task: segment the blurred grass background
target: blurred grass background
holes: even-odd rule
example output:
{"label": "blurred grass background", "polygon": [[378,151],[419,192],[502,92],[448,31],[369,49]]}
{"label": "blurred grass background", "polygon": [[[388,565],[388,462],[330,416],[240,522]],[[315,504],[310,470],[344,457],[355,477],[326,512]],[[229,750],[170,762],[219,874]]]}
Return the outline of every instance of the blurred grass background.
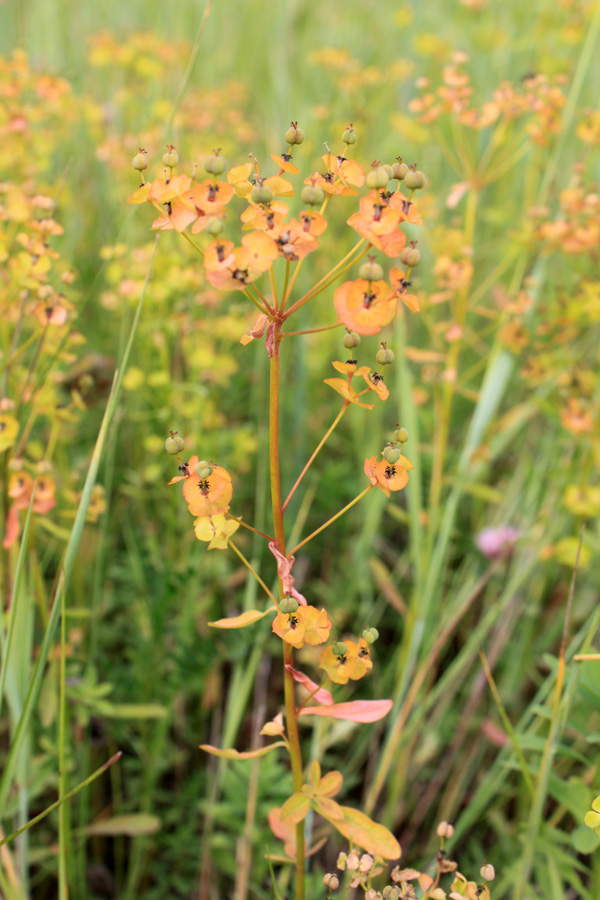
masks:
{"label": "blurred grass background", "polygon": [[[356,156],[365,164],[402,155],[427,173],[420,240],[423,262],[413,277],[428,315],[399,319],[390,338],[400,360],[387,381],[394,395],[368,418],[352,409],[306,482],[308,499],[290,506],[298,534],[307,534],[362,489],[362,461],[380,449],[398,420],[410,429],[407,453],[416,466],[406,498],[392,504],[371,496],[298,558],[298,577],[313,603],[326,605],[339,633],[375,624],[381,633],[373,677],[351,696],[395,698],[389,720],[359,729],[342,722],[306,730],[307,756],[346,773],[344,801],[365,807],[399,834],[407,864],[425,864],[435,852],[435,823],[453,819],[461,871],[476,873],[487,858],[499,873],[494,897],[596,897],[600,888],[595,836],[581,825],[596,787],[600,697],[597,663],[571,664],[551,749],[553,771],[542,777],[565,604],[580,527],[586,518],[585,559],[576,590],[569,655],[592,644],[598,622],[598,501],[592,493],[598,474],[597,248],[575,258],[535,243],[529,210],[542,194],[553,218],[561,216],[559,192],[579,176],[593,193],[599,158],[578,138],[576,124],[596,101],[598,4],[582,2],[495,3],[285,2],[213,3],[195,58],[192,50],[205,4],[39,2],[0,4],[0,52],[6,57],[23,47],[33,73],[52,73],[72,85],[63,99],[22,98],[32,126],[5,167],[4,180],[30,179],[58,200],[61,256],[75,268],[75,322],[97,364],[85,411],[65,432],[52,461],[61,492],[54,530],[37,528],[24,590],[32,602],[20,633],[16,694],[25,692],[73,511],[67,491],[81,489],[106,402],[111,375],[123,353],[152,252],[147,212],[125,204],[137,182],[129,161],[140,145],[156,160],[171,141],[186,164],[220,145],[231,163],[282,150],[282,135],[291,119],[299,119],[308,137],[297,156],[306,175],[326,140],[336,149],[342,129],[351,120],[359,132]],[[124,757],[68,807],[66,864],[72,897],[272,897],[264,848],[275,846],[265,815],[292,792],[285,764],[275,759],[215,766],[199,756],[199,742],[247,747],[280,698],[279,648],[266,624],[215,638],[205,622],[254,604],[254,586],[229,554],[207,554],[193,534],[162,448],[169,427],[181,431],[191,452],[217,459],[235,475],[234,513],[269,531],[266,416],[267,362],[262,345],[240,348],[238,338],[254,320],[243,299],[209,290],[188,246],[169,233],[161,236],[138,330],[99,470],[107,511],[85,530],[68,592],[66,681],[51,653],[19,778],[3,813],[6,833],[55,800],[60,746],[73,787],[119,749]],[[445,354],[439,308],[427,307],[426,297],[440,288],[439,259],[464,260],[465,204],[448,209],[445,198],[487,146],[488,131],[460,135],[450,116],[428,125],[407,109],[421,76],[436,84],[456,51],[465,51],[476,103],[487,101],[504,80],[518,86],[531,73],[567,74],[567,128],[541,147],[532,143],[497,180],[480,188],[474,241],[472,294],[488,312],[487,331],[476,318],[460,357],[461,391],[454,396],[439,501],[433,505],[430,490],[444,389],[440,366],[403,358],[403,346]],[[288,395],[282,430],[295,436],[282,466],[288,488],[336,411],[322,383],[340,352],[340,335],[324,333],[293,346],[284,368]],[[52,815],[19,842],[1,887],[10,899],[56,897],[58,819]],[[490,563],[476,550],[474,538],[483,527],[510,523],[524,534],[512,558]],[[531,796],[482,672],[478,650],[484,648],[537,792]],[[516,303],[524,289],[533,297],[532,311],[522,322],[524,343],[506,336],[494,288]],[[591,381],[587,396],[596,416],[591,434],[565,429],[560,412]],[[324,246],[334,261],[350,247],[342,223],[353,209],[334,208]],[[314,894],[340,849],[333,839],[310,864]],[[332,322],[330,297],[304,311],[298,329]],[[242,539],[243,552],[270,578],[270,560],[259,541]],[[66,685],[68,738],[57,736],[60,684]],[[46,421],[32,432],[25,456],[41,459]],[[18,719],[15,709],[3,718],[2,749],[6,753]],[[124,813],[137,818],[104,834],[97,824]],[[328,269],[325,253],[306,266],[306,282]],[[465,169],[454,171],[443,148],[463,149]],[[536,380],[521,375],[537,359],[544,360]],[[569,488],[585,493],[579,503],[564,504]],[[542,326],[549,330],[548,346],[536,345]],[[278,889],[289,896],[284,868]]]}

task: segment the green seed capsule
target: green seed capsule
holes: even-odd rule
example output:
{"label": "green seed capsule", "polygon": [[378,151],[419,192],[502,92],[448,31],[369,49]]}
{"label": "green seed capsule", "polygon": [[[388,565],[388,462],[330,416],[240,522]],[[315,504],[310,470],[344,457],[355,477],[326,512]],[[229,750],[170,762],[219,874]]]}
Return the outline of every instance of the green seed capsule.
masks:
{"label": "green seed capsule", "polygon": [[342,642],[337,642],[333,644],[332,649],[333,654],[338,657],[342,657],[346,655],[348,651],[347,645]]}
{"label": "green seed capsule", "polygon": [[360,336],[354,332],[350,332],[345,334],[343,340],[343,344],[346,349],[354,349],[360,345]]}
{"label": "green seed capsule", "polygon": [[253,188],[250,194],[251,200],[255,203],[268,203],[272,201],[274,197],[274,192],[267,184],[256,184]]}
{"label": "green seed capsule", "polygon": [[383,278],[383,269],[380,264],[371,259],[370,261],[363,263],[359,269],[359,277],[369,281],[375,281]]}
{"label": "green seed capsule", "polygon": [[167,152],[163,154],[162,159],[163,164],[169,168],[173,168],[177,166],[179,162],[179,157],[177,152],[174,148],[170,148]]}
{"label": "green seed capsule", "polygon": [[224,225],[224,221],[217,217],[213,216],[208,219],[206,225],[206,231],[213,236],[217,236],[223,231]]}
{"label": "green seed capsule", "polygon": [[285,140],[288,145],[299,145],[304,141],[305,137],[304,130],[298,127],[297,122],[292,124],[285,134]]}
{"label": "green seed capsule", "polygon": [[393,177],[399,181],[403,180],[408,172],[409,168],[407,164],[402,162],[397,162],[392,165],[393,173]]}
{"label": "green seed capsule", "polygon": [[380,365],[388,365],[393,363],[395,358],[394,352],[390,349],[384,348],[382,347],[376,354],[376,362]]}
{"label": "green seed capsule", "polygon": [[423,188],[425,184],[425,175],[420,171],[410,170],[405,174],[404,182],[407,188],[411,190],[417,190]]}
{"label": "green seed capsule", "polygon": [[206,460],[202,460],[195,466],[195,471],[199,478],[204,480],[209,478],[212,474],[214,470],[214,466],[210,465]]}
{"label": "green seed capsule", "polygon": [[383,456],[390,465],[394,465],[400,458],[402,454],[400,449],[395,447],[387,446],[383,451]]}
{"label": "green seed capsule", "polygon": [[389,181],[388,173],[384,167],[381,166],[370,171],[366,177],[366,185],[371,189],[382,189],[386,187]]}
{"label": "green seed capsule", "polygon": [[292,597],[285,597],[280,601],[279,606],[280,612],[286,614],[291,614],[296,612],[299,606],[298,602]]}
{"label": "green seed capsule", "polygon": [[144,151],[140,151],[133,157],[132,164],[135,169],[141,172],[148,168],[148,160]]}
{"label": "green seed capsule", "polygon": [[400,255],[401,262],[411,268],[415,268],[420,262],[420,252],[416,247],[408,246],[403,249]]}
{"label": "green seed capsule", "polygon": [[355,129],[350,125],[343,133],[342,140],[345,144],[350,145],[356,143],[357,137]]}
{"label": "green seed capsule", "polygon": [[325,197],[324,191],[316,185],[305,185],[301,192],[301,200],[303,204],[313,206],[320,205],[323,201]]}
{"label": "green seed capsule", "polygon": [[215,154],[206,158],[204,162],[204,168],[207,173],[215,175],[222,174],[226,167],[226,160],[222,155]]}
{"label": "green seed capsule", "polygon": [[394,433],[394,440],[398,442],[403,444],[407,442],[409,438],[409,434],[406,428],[403,427],[398,429]]}
{"label": "green seed capsule", "polygon": [[176,434],[166,439],[165,444],[165,448],[167,452],[171,455],[176,455],[182,452],[185,447],[185,443],[182,437]]}

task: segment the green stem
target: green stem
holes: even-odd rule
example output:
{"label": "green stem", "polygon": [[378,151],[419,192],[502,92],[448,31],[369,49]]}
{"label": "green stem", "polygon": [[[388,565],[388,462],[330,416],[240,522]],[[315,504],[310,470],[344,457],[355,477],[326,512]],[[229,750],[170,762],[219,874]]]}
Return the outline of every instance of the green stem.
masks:
{"label": "green stem", "polygon": [[366,495],[375,486],[371,484],[341,510],[296,546],[289,555],[295,555],[297,551],[344,514]]}
{"label": "green stem", "polygon": [[272,537],[246,523],[241,519],[226,511],[225,515],[229,518],[239,523],[243,527],[264,538],[270,542],[274,540]]}
{"label": "green stem", "polygon": [[282,338],[292,336],[296,336],[317,333],[326,331],[334,329],[339,327],[344,323],[339,322],[332,325],[325,326],[317,328],[291,332],[282,332]]}
{"label": "green stem", "polygon": [[[324,290],[356,263],[361,258],[366,254],[371,246],[370,242],[355,259],[352,258],[367,240],[362,237],[347,254],[324,276],[305,294],[291,306],[286,315],[286,318],[291,315],[317,295]],[[290,291],[294,285],[290,284]]]}
{"label": "green stem", "polygon": [[[269,449],[271,484],[271,496],[276,546],[282,554],[286,555],[280,477],[279,424],[280,359],[281,329],[280,323],[276,323],[274,331],[274,354],[270,361]],[[293,665],[293,647],[283,641],[283,665],[286,720],[293,780],[294,792],[300,792],[303,783],[302,760],[295,700],[295,688],[293,679],[287,667]],[[296,900],[305,900],[304,848],[304,821],[296,823]],[[280,582],[280,593],[283,598],[283,590]]]}

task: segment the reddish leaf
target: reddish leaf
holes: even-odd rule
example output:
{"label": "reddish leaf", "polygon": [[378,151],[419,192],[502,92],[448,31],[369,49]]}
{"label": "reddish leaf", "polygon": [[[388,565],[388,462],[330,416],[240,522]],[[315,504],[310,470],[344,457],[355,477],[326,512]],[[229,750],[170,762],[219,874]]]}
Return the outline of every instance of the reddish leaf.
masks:
{"label": "reddish leaf", "polygon": [[324,707],[305,707],[300,710],[299,715],[316,715],[341,719],[361,723],[369,723],[377,721],[384,717],[392,709],[393,700],[372,700],[374,701],[362,700],[342,703]]}
{"label": "reddish leaf", "polygon": [[296,682],[302,685],[311,694],[315,691],[312,699],[321,704],[329,706],[334,704],[333,698],[330,692],[323,688],[318,689],[318,685],[303,673],[287,664],[286,668]]}

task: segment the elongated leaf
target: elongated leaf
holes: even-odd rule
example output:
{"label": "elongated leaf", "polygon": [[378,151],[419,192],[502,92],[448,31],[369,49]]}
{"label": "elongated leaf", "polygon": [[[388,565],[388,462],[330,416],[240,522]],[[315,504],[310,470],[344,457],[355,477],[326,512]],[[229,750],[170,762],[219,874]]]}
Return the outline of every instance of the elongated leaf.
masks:
{"label": "elongated leaf", "polygon": [[324,816],[342,835],[355,844],[373,855],[390,860],[398,859],[401,855],[401,848],[398,842],[389,830],[382,825],[375,823],[365,814],[357,810],[346,807],[341,807],[343,818],[335,819],[328,816]]}
{"label": "elongated leaf", "polygon": [[267,754],[276,748],[286,746],[285,742],[280,741],[253,751],[245,751],[241,752],[232,748],[222,749],[209,745],[200,745],[200,749],[210,754],[227,759],[251,759],[261,757]]}
{"label": "elongated leaf", "polygon": [[305,818],[310,808],[310,799],[304,793],[298,792],[292,795],[283,805],[280,812],[281,822],[287,825],[296,824]]}
{"label": "elongated leaf", "polygon": [[150,703],[144,704],[117,704],[107,703],[108,710],[103,713],[106,717],[129,719],[158,719],[166,717],[168,711],[164,705]]}
{"label": "elongated leaf", "polygon": [[385,699],[369,701],[362,700],[336,704],[330,706],[308,707],[301,709],[299,715],[315,715],[336,718],[359,723],[372,723],[385,717],[392,707],[392,700]]}
{"label": "elongated leaf", "polygon": [[271,607],[263,612],[254,609],[248,610],[237,616],[226,618],[207,623],[210,627],[224,629],[233,629],[246,627],[261,619],[267,615],[276,612],[275,607]]}
{"label": "elongated leaf", "polygon": [[302,672],[286,664],[286,669],[292,676],[295,681],[303,686],[311,695],[314,691],[313,699],[323,705],[333,705],[334,701],[330,692],[324,688],[318,688],[318,685]]}
{"label": "elongated leaf", "polygon": [[85,827],[85,833],[89,835],[96,835],[117,836],[124,835],[132,837],[151,834],[157,831],[162,826],[159,817],[146,813],[141,813],[115,816],[100,820]]}

